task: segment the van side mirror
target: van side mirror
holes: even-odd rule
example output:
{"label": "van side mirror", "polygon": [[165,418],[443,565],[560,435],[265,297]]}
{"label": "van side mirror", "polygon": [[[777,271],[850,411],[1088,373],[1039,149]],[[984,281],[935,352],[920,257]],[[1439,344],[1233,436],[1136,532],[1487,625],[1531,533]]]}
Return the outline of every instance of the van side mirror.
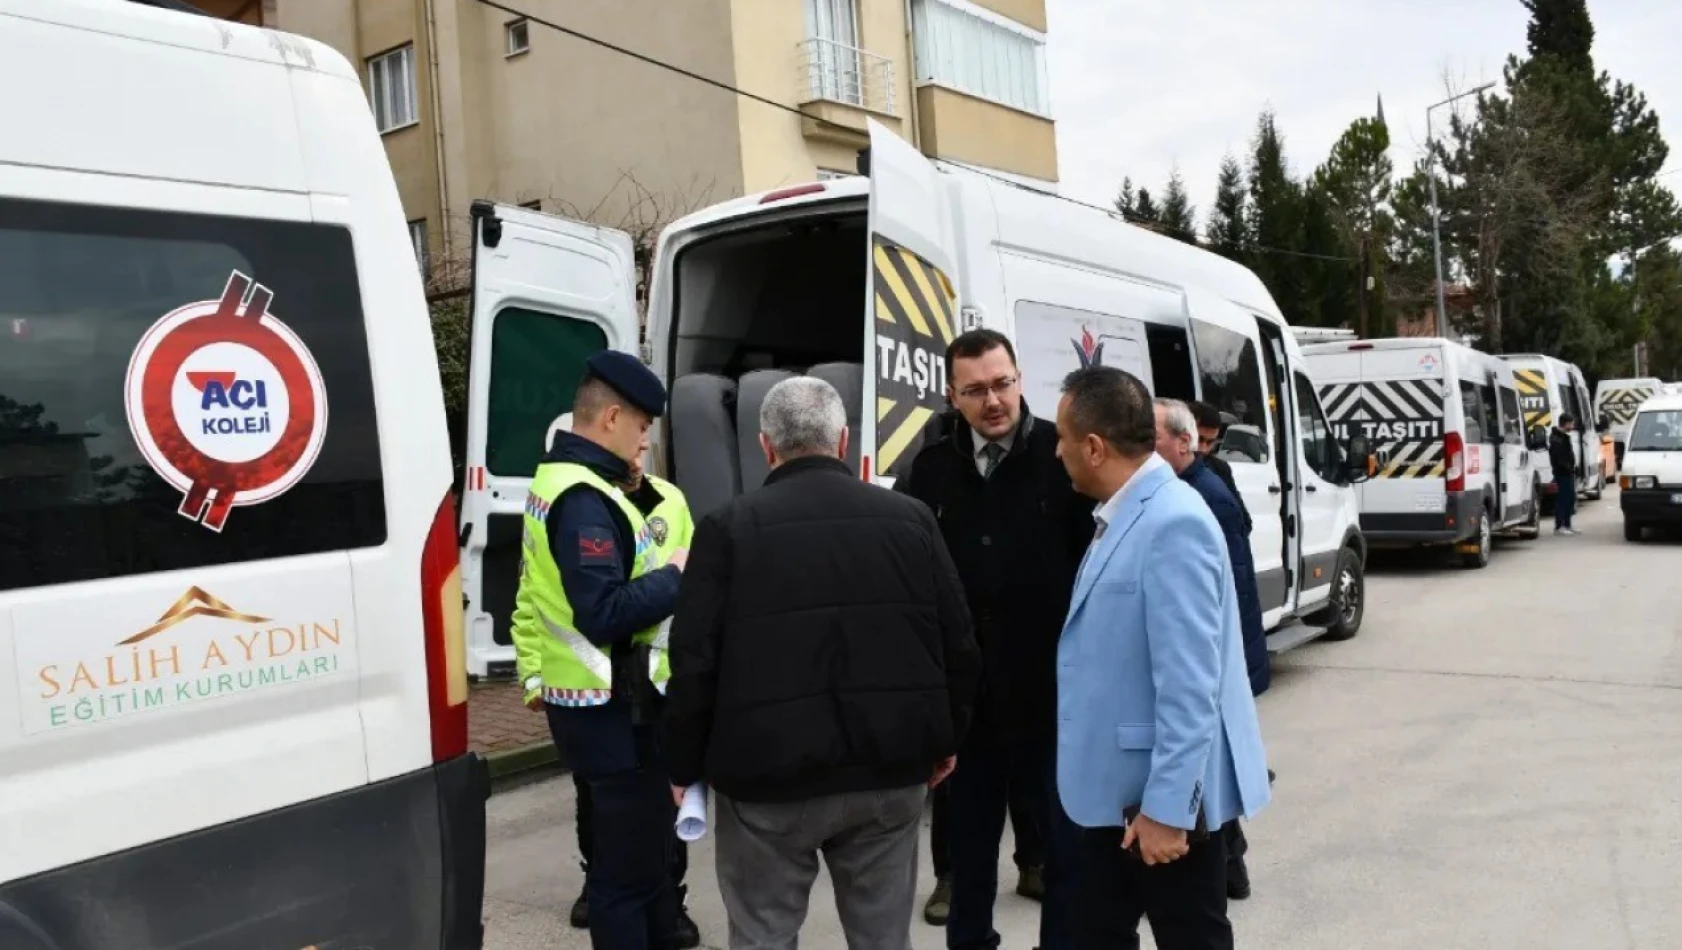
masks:
{"label": "van side mirror", "polygon": [[1527,443],[1529,450],[1534,451],[1543,451],[1547,449],[1548,445],[1548,437],[1545,429],[1539,426],[1530,429],[1528,434]]}
{"label": "van side mirror", "polygon": [[1356,435],[1349,438],[1345,450],[1346,456],[1344,474],[1350,484],[1356,484],[1367,480],[1376,475],[1379,467],[1380,461],[1369,437],[1364,435]]}

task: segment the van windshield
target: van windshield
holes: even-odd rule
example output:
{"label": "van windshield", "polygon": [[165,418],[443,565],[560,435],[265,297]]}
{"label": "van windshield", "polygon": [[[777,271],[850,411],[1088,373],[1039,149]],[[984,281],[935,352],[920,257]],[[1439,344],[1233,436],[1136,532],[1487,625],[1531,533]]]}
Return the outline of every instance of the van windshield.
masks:
{"label": "van windshield", "polygon": [[1635,452],[1646,451],[1682,451],[1682,409],[1644,411],[1638,415],[1633,428],[1627,451]]}

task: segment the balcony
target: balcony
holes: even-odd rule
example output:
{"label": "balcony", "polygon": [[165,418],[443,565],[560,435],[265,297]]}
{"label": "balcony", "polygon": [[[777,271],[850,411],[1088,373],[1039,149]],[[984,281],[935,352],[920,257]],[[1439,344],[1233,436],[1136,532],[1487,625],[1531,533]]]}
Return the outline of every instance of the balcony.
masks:
{"label": "balcony", "polygon": [[797,99],[806,118],[802,119],[803,131],[808,138],[824,139],[851,147],[861,147],[868,143],[867,118],[892,119],[898,116],[896,69],[891,59],[831,40],[813,37],[797,46],[799,85]]}

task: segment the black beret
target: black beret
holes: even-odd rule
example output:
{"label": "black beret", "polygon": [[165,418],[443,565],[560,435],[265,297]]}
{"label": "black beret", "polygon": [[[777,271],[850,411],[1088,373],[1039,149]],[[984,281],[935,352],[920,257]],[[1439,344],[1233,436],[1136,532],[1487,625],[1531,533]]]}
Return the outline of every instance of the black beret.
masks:
{"label": "black beret", "polygon": [[663,414],[667,397],[665,388],[655,373],[634,356],[620,351],[606,350],[591,356],[586,363],[587,376],[602,381],[633,406],[653,417],[658,417]]}

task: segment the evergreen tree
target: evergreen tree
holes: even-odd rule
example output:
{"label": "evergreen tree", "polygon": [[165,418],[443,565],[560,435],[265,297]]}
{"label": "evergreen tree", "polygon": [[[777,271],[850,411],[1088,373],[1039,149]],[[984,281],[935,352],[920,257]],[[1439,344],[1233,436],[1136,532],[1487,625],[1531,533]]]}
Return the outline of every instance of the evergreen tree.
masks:
{"label": "evergreen tree", "polygon": [[1181,174],[1177,166],[1172,171],[1166,186],[1160,212],[1160,221],[1168,235],[1186,243],[1197,244],[1195,210],[1190,203]]}
{"label": "evergreen tree", "polygon": [[1114,202],[1115,208],[1125,216],[1130,216],[1136,211],[1137,199],[1134,186],[1130,177],[1125,177]]}
{"label": "evergreen tree", "polygon": [[1532,17],[1527,32],[1528,47],[1531,57],[1554,56],[1567,61],[1578,67],[1592,70],[1591,50],[1594,37],[1594,31],[1585,0],[1521,0]]}
{"label": "evergreen tree", "polygon": [[1146,188],[1141,187],[1138,190],[1133,210],[1136,218],[1141,221],[1155,223],[1161,221],[1161,211]]}
{"label": "evergreen tree", "polygon": [[1302,227],[1302,189],[1290,176],[1284,150],[1284,143],[1272,111],[1267,109],[1259,117],[1252,145],[1248,179],[1249,191],[1248,229],[1249,245],[1254,251],[1250,264],[1267,287],[1287,320],[1294,323],[1303,320],[1314,307],[1306,298],[1302,260],[1287,253],[1299,246]]}
{"label": "evergreen tree", "polygon": [[1355,120],[1334,145],[1329,157],[1313,176],[1311,192],[1323,202],[1333,230],[1333,243],[1346,255],[1357,259],[1352,278],[1334,279],[1340,304],[1351,304],[1350,324],[1364,335],[1385,336],[1394,328],[1386,313],[1383,278],[1387,270],[1389,244],[1392,221],[1389,206],[1393,184],[1393,166],[1388,156],[1390,140],[1380,104],[1378,117]]}
{"label": "evergreen tree", "polygon": [[1234,156],[1228,154],[1222,159],[1216,193],[1206,224],[1205,235],[1207,246],[1217,253],[1236,261],[1245,261],[1248,255],[1249,226],[1246,211],[1246,184],[1242,167]]}

